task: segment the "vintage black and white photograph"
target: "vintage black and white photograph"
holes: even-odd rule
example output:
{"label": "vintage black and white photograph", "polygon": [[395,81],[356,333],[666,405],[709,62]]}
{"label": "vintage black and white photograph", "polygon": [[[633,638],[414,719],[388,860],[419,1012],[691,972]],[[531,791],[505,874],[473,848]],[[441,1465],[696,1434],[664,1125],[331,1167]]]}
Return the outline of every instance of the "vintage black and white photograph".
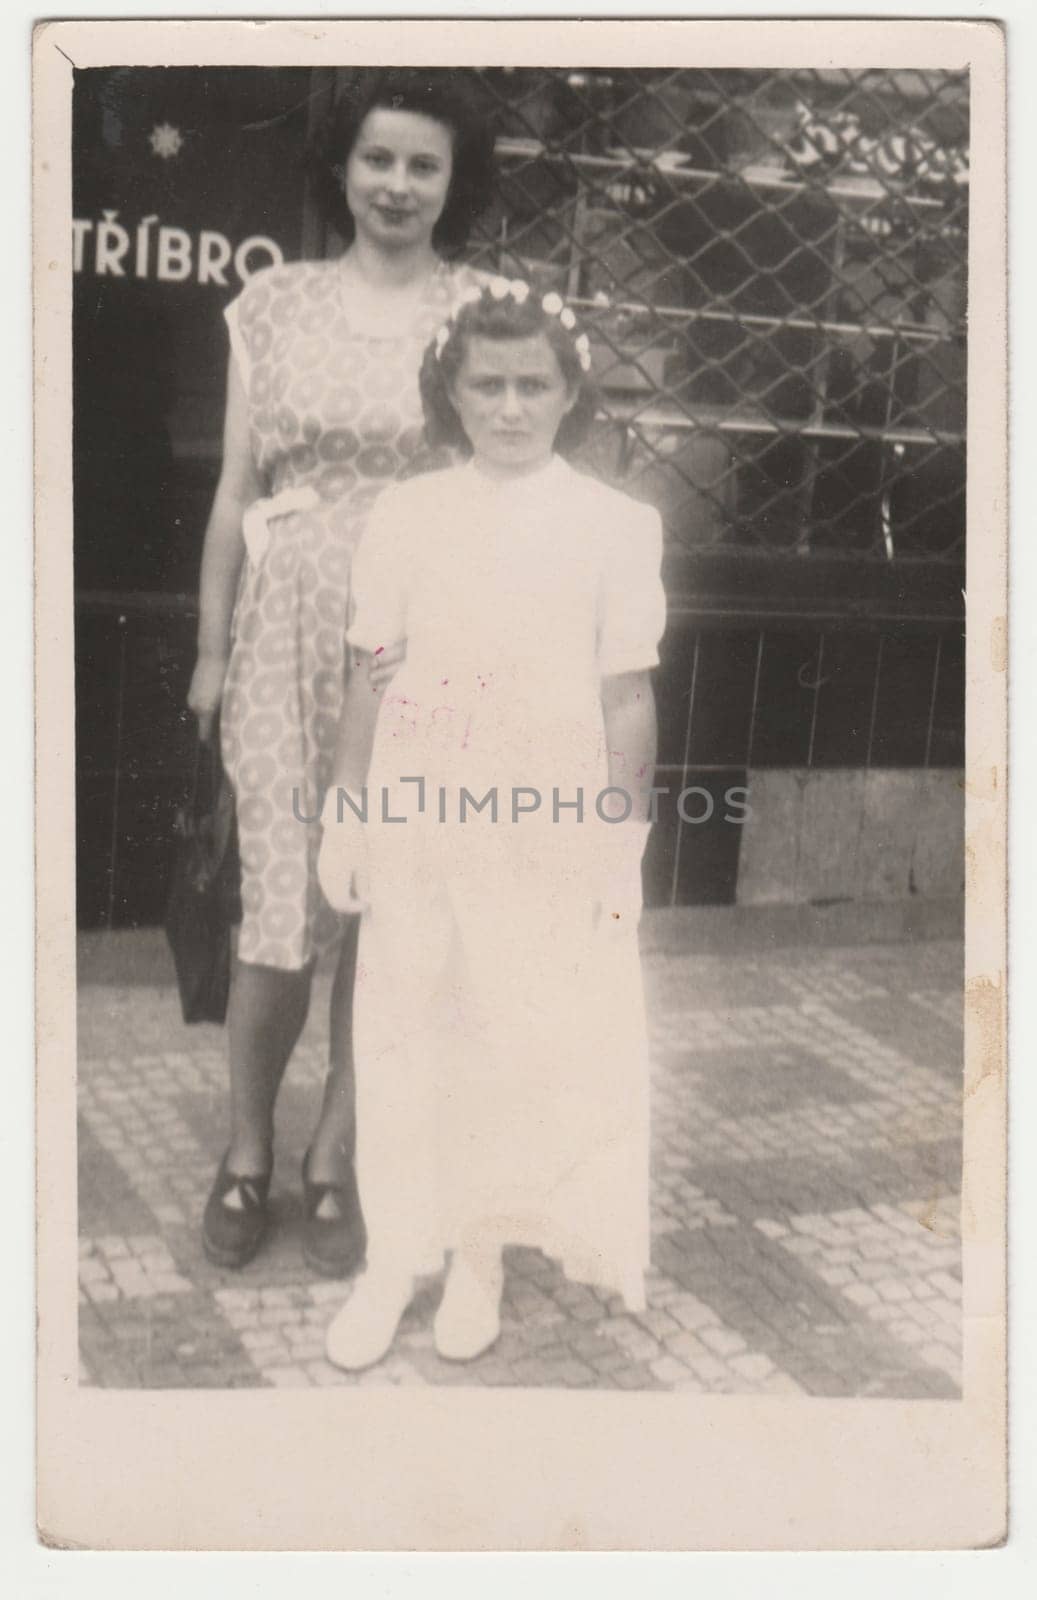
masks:
{"label": "vintage black and white photograph", "polygon": [[[907,71],[528,70],[92,69],[74,88],[75,508],[82,1382],[121,1386],[462,1382],[924,1398],[959,1394],[963,829],[966,257],[969,163],[968,76]],[[651,797],[607,829],[594,806],[633,774]],[[368,875],[369,918],[336,912],[355,868]],[[325,792],[368,790],[368,834],[348,799],[321,829]],[[370,621],[351,577],[370,517]],[[635,1003],[638,913],[647,1020],[603,1013]]]}
{"label": "vintage black and white photograph", "polygon": [[72,558],[74,567],[77,1350],[79,1391],[507,1390],[819,1401],[960,1401],[964,1395],[962,1206],[966,1015],[966,541],[971,93],[970,67],[842,65],[573,65],[569,48],[538,63],[406,65],[407,54],[311,64],[73,64],[71,99]]}

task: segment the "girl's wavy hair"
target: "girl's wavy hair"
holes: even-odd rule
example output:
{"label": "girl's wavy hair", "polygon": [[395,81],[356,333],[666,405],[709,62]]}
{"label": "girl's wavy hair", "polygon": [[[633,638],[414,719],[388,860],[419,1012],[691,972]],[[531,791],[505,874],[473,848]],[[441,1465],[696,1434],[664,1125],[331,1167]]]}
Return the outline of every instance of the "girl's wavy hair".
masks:
{"label": "girl's wavy hair", "polygon": [[484,286],[479,299],[462,304],[448,325],[449,337],[439,350],[435,340],[426,348],[419,374],[419,386],[424,413],[426,435],[431,448],[451,447],[471,456],[472,450],[450,395],[460,370],[469,338],[513,341],[545,334],[557,358],[563,377],[575,394],[575,402],[560,424],[554,447],[561,455],[571,454],[584,441],[594,421],[598,403],[591,381],[581,365],[575,343],[576,331],[566,331],[557,316],[544,310],[534,290],[522,303],[510,294],[497,300]]}
{"label": "girl's wavy hair", "polygon": [[448,128],[453,136],[453,160],[450,186],[444,209],[433,231],[432,242],[444,257],[456,256],[467,244],[474,221],[490,203],[494,187],[493,135],[463,69],[358,69],[310,142],[306,161],[315,200],[326,219],[349,244],[355,235],[355,224],[344,194],[344,170],[366,116],[375,109],[402,110],[426,116]]}

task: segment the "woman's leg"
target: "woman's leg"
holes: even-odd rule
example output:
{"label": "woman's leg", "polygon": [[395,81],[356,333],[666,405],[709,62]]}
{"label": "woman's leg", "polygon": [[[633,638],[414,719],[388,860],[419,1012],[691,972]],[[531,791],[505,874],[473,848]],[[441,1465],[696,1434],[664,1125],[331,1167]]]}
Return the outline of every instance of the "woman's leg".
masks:
{"label": "woman's leg", "polygon": [[231,1097],[231,1139],[205,1207],[202,1228],[203,1245],[208,1258],[221,1267],[240,1268],[253,1258],[265,1238],[269,1223],[268,1195],[273,1153],[273,1112],[285,1068],[306,1021],[313,966],[295,971],[237,962],[228,1009]]}
{"label": "woman's leg", "polygon": [[268,1174],[272,1164],[274,1106],[287,1064],[302,1032],[308,1013],[313,971],[312,963],[301,970],[287,970],[238,962],[236,968],[228,1008],[231,1104],[231,1138],[227,1161],[228,1171],[239,1174]]}
{"label": "woman's leg", "polygon": [[321,1274],[338,1277],[353,1272],[362,1262],[367,1242],[354,1164],[356,1133],[356,1093],[353,1050],[353,1001],[360,919],[352,916],[347,921],[332,987],[328,1070],[320,1118],[303,1166],[303,1255],[308,1264]]}
{"label": "woman's leg", "polygon": [[330,1019],[329,1066],[319,1121],[309,1150],[308,1177],[316,1184],[339,1184],[351,1172],[355,1149],[355,1082],[352,1016],[360,917],[348,917],[332,986]]}

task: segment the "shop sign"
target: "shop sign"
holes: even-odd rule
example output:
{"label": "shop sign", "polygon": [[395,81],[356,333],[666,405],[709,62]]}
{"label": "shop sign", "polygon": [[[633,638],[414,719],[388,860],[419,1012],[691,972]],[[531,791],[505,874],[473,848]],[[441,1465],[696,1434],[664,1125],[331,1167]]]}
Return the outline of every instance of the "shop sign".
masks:
{"label": "shop sign", "polygon": [[226,288],[231,286],[230,271],[242,285],[258,270],[283,263],[284,255],[278,243],[264,234],[252,234],[235,245],[221,230],[201,229],[193,233],[182,227],[161,223],[157,215],[148,215],[135,224],[120,221],[117,209],[104,209],[100,219],[80,218],[73,219],[73,266],[76,274],[91,271],[98,276],[130,277],[171,282],[191,281]]}

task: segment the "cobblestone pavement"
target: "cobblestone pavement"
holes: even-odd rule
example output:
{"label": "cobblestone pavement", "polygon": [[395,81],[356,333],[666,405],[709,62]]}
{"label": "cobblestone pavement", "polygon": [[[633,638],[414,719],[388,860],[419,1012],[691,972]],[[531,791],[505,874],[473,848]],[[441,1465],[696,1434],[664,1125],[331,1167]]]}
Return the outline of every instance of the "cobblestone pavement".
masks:
{"label": "cobblestone pavement", "polygon": [[299,1253],[299,1164],[317,1109],[325,1049],[327,980],[318,980],[310,1024],[288,1073],[279,1108],[274,1236],[259,1258],[238,1274],[213,1268],[200,1251],[198,1217],[224,1143],[226,1119],[224,1041],[220,1029],[182,1026],[173,987],[84,983],[80,991],[80,1382],[111,1387],[220,1387],[361,1384],[465,1384],[912,1398],[956,1397],[960,1393],[961,1297],[958,1210],[961,1104],[961,945],[951,940],[832,948],[797,945],[711,955],[708,934],[689,949],[662,913],[645,918],[645,966],[653,1049],[653,1262],[646,1314],[627,1315],[620,1302],[569,1282],[537,1251],[508,1251],[502,1337],[482,1359],[459,1366],[437,1358],[430,1333],[439,1280],[423,1280],[388,1359],[368,1373],[349,1378],[323,1359],[324,1329],[350,1285],[313,1279]]}

